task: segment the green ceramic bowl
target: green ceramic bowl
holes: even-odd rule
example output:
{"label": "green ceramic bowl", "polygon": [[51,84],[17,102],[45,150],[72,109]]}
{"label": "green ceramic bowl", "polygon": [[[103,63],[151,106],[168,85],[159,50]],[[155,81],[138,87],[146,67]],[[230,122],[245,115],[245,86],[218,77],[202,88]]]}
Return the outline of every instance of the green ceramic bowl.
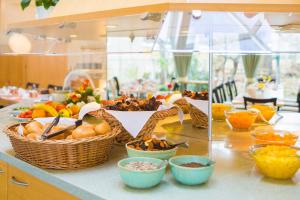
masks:
{"label": "green ceramic bowl", "polygon": [[167,160],[173,156],[175,156],[177,151],[177,147],[169,150],[154,151],[150,151],[138,150],[131,148],[127,147],[129,146],[127,145],[131,143],[127,143],[126,146],[127,152],[129,157],[144,157],[155,158],[165,160]]}
{"label": "green ceramic bowl", "polygon": [[[129,186],[134,188],[143,189],[150,188],[155,186],[159,184],[163,178],[164,175],[166,170],[167,162],[159,159],[142,157],[134,157],[130,158],[127,158],[119,161],[118,164],[120,175],[124,183]],[[137,171],[128,169],[124,166],[127,164],[134,161],[138,161],[149,162],[156,164],[161,167],[159,169],[146,171]]]}
{"label": "green ceramic bowl", "polygon": [[[213,172],[215,162],[214,162],[209,159],[205,157],[189,155],[184,155],[186,156],[180,156],[172,157],[169,161],[169,163],[171,168],[171,172],[174,178],[179,182],[186,185],[196,185],[204,183],[208,181]],[[203,164],[209,164],[209,166],[205,167],[197,168],[193,168],[180,166],[180,165],[185,163],[189,163],[191,162],[197,162]]]}

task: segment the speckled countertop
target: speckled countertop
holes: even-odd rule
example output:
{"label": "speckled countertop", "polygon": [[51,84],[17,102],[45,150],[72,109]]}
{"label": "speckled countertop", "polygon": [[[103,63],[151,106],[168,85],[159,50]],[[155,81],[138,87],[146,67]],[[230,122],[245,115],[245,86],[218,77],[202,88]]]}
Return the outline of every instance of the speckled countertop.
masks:
{"label": "speckled countertop", "polygon": [[[192,128],[189,120],[184,122],[184,127],[182,128],[175,119],[169,119],[160,123],[156,131],[157,133],[165,135],[175,141],[187,140],[190,144],[190,149],[181,149],[177,154],[193,154],[208,155],[212,157],[216,162],[215,172],[209,182],[203,185],[191,187],[181,185],[175,182],[168,171],[161,184],[149,190],[136,190],[125,186],[120,179],[117,167],[117,161],[126,157],[126,151],[124,147],[118,146],[114,147],[109,161],[102,165],[96,167],[80,170],[65,171],[53,170],[45,170],[37,168],[18,159],[13,156],[13,149],[8,139],[4,133],[0,132],[0,159],[23,170],[44,181],[54,185],[82,199],[92,200],[103,199],[123,200],[140,199],[147,200],[153,199],[160,200],[171,199],[175,200],[180,199],[192,199],[229,200],[237,199],[250,200],[263,200],[267,199],[278,200],[298,200],[300,196],[300,171],[291,181],[278,181],[265,178],[260,175],[255,169],[254,163],[248,155],[248,148],[253,142],[248,132],[233,132],[229,130],[226,124],[218,122],[214,123],[213,128],[215,140],[211,143],[207,142],[207,131]],[[300,120],[300,114],[295,113],[293,114],[284,114],[284,119],[278,123],[278,127],[296,130],[300,130],[300,125],[296,119]],[[1,130],[13,121],[9,116],[9,112],[15,105],[0,110],[0,126]]]}

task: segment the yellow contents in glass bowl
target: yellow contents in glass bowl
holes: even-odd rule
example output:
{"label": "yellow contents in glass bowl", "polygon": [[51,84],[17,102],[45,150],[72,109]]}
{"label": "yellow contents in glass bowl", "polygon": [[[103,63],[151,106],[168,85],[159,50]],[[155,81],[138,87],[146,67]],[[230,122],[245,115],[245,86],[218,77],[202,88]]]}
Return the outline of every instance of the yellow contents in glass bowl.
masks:
{"label": "yellow contents in glass bowl", "polygon": [[300,167],[300,157],[297,153],[298,149],[286,146],[266,145],[258,145],[251,148],[251,152],[252,156],[255,161],[257,166],[261,173],[268,177],[278,179],[288,179],[294,176],[294,175]]}
{"label": "yellow contents in glass bowl", "polygon": [[256,121],[259,122],[270,121],[276,113],[277,108],[275,106],[263,104],[255,104],[250,107],[256,109],[260,111],[260,113],[257,118]]}
{"label": "yellow contents in glass bowl", "polygon": [[232,105],[228,104],[217,103],[213,103],[212,106],[212,116],[213,120],[224,120],[226,119],[225,115],[225,111],[228,111],[233,109]]}
{"label": "yellow contents in glass bowl", "polygon": [[251,128],[255,121],[257,117],[258,113],[254,111],[246,111],[235,110],[231,111],[226,111],[225,114],[227,121],[231,126],[233,129],[240,130],[248,130]]}

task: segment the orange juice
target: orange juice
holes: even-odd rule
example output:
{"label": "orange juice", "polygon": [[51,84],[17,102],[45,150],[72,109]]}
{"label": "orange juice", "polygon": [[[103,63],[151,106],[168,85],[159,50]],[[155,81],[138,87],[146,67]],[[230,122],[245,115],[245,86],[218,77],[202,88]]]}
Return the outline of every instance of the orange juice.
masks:
{"label": "orange juice", "polygon": [[276,113],[276,107],[271,105],[261,104],[254,104],[256,105],[252,105],[251,108],[254,108],[260,111],[261,115],[258,116],[256,120],[258,122],[262,122],[265,121],[261,118],[263,117],[266,121],[270,121]]}
{"label": "orange juice", "polygon": [[233,109],[232,105],[228,104],[217,103],[213,103],[212,106],[212,116],[213,120],[224,120],[226,119],[225,115],[225,111],[228,111]]}

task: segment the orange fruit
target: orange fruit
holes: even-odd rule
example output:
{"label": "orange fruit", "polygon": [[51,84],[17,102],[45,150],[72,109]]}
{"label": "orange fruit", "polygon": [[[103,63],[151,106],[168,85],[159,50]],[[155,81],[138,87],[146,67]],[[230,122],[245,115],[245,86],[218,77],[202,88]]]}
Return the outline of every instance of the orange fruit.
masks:
{"label": "orange fruit", "polygon": [[33,110],[32,117],[33,118],[41,118],[46,117],[46,112],[43,110]]}

